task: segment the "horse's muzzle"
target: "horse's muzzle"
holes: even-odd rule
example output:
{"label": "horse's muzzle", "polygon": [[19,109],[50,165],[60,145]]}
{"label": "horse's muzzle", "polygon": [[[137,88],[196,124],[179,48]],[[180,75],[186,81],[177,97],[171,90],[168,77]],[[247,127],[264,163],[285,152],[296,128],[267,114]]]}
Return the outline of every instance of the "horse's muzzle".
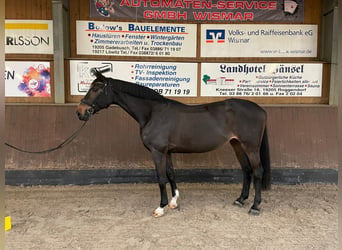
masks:
{"label": "horse's muzzle", "polygon": [[77,117],[78,115],[79,120],[86,121],[88,121],[93,113],[94,113],[94,109],[90,107],[91,108],[83,109],[84,110],[79,109],[76,111]]}

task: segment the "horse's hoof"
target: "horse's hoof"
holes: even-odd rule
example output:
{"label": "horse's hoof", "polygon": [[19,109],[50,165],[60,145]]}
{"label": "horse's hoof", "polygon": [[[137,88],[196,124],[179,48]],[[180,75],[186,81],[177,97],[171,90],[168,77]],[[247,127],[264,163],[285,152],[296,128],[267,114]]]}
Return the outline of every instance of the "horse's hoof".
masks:
{"label": "horse's hoof", "polygon": [[178,204],[176,203],[169,202],[171,203],[168,204],[169,208],[174,209],[178,208]]}
{"label": "horse's hoof", "polygon": [[243,207],[244,203],[239,201],[240,200],[235,200],[233,203],[233,205],[240,207]]}
{"label": "horse's hoof", "polygon": [[174,197],[172,197],[172,198],[169,203],[168,205],[170,207],[168,208],[175,209],[178,207],[177,200],[179,197],[179,193],[177,189],[176,189],[175,193],[176,193]]}
{"label": "horse's hoof", "polygon": [[155,209],[152,215],[155,219],[156,218],[160,217],[164,215],[166,211],[166,207],[163,208],[159,207],[156,209]]}
{"label": "horse's hoof", "polygon": [[178,208],[177,199],[178,198],[172,198],[168,205],[169,208],[174,209]]}
{"label": "horse's hoof", "polygon": [[261,215],[260,214],[260,209],[251,208],[249,211],[249,214],[255,216]]}

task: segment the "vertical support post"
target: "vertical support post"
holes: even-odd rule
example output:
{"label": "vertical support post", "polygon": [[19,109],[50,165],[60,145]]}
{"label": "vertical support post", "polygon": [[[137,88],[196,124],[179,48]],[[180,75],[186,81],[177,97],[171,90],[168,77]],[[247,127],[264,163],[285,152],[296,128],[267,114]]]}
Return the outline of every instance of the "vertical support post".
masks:
{"label": "vertical support post", "polygon": [[321,36],[320,59],[326,62],[329,62],[331,66],[330,75],[330,82],[329,105],[337,105],[338,93],[337,94],[338,80],[336,77],[337,63],[338,59],[337,54],[338,28],[338,11],[337,2],[329,0],[330,1],[322,1],[322,13]]}
{"label": "vertical support post", "polygon": [[[339,192],[338,197],[339,212],[338,213],[338,231],[339,229],[338,235],[342,235],[342,215],[341,211],[342,203],[342,149],[342,59],[342,32],[338,32],[337,41],[337,52],[336,50],[338,61],[337,59],[336,76],[337,83],[338,103],[338,127],[337,125],[338,133],[338,157],[339,163],[338,176],[339,174],[338,181],[339,186],[338,191]],[[338,15],[337,26],[336,30],[341,31],[342,27],[342,0],[338,0],[338,9],[339,7]],[[342,249],[342,238],[338,236],[338,249]]]}
{"label": "vertical support post", "polygon": [[64,73],[64,25],[65,21],[63,17],[63,0],[52,0],[53,27],[54,55],[54,75],[55,103],[65,103],[65,94]]}
{"label": "vertical support post", "polygon": [[[0,250],[5,249],[5,229],[4,225],[5,213],[5,189],[4,191],[5,183],[5,178],[4,174],[5,166],[5,150],[4,146],[5,138],[4,140],[5,132],[5,78],[0,76]],[[5,1],[0,1],[0,26],[5,28]],[[5,44],[3,41],[0,45],[0,58],[5,58]],[[0,72],[5,72],[5,60],[1,59],[0,62]],[[5,32],[4,28],[0,28],[0,36],[1,38],[5,37]]]}
{"label": "vertical support post", "polygon": [[331,82],[330,86],[330,90],[329,103],[333,105],[337,105],[338,99],[338,78],[336,78],[337,67],[338,61],[339,60],[336,52],[338,49],[338,33],[339,35],[338,26],[339,28],[338,21],[338,7],[335,6],[333,10],[333,17],[332,38],[332,44],[329,46],[332,46],[331,61],[331,78],[330,82]]}

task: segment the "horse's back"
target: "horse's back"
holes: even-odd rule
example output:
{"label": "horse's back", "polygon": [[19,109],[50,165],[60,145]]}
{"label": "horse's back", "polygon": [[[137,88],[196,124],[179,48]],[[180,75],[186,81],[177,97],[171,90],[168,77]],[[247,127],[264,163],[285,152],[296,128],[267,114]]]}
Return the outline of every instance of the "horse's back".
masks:
{"label": "horse's back", "polygon": [[235,119],[241,120],[240,119],[247,121],[246,120],[250,119],[265,120],[266,118],[266,111],[256,103],[247,100],[241,99],[228,99],[224,101],[226,110],[227,112],[231,112],[235,115]]}
{"label": "horse's back", "polygon": [[256,103],[245,99],[231,98],[232,99],[227,99],[223,101],[226,105],[233,107],[240,108],[245,108],[257,110],[263,112],[264,112],[263,108],[261,107],[257,104]]}

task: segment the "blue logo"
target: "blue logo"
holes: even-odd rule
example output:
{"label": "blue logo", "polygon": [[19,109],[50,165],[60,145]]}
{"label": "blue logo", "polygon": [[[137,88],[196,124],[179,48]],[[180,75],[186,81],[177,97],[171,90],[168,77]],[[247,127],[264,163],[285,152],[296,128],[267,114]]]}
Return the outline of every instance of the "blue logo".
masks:
{"label": "blue logo", "polygon": [[224,43],[225,41],[225,30],[221,29],[207,29],[206,32],[206,43]]}

